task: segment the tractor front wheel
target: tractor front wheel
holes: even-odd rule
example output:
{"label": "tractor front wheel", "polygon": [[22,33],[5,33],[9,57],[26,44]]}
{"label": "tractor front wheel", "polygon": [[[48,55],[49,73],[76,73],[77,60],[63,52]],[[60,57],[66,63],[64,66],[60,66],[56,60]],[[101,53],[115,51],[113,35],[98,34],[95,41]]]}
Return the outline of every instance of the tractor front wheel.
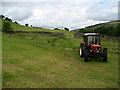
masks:
{"label": "tractor front wheel", "polygon": [[84,57],[84,61],[87,62],[89,61],[88,57]]}
{"label": "tractor front wheel", "polygon": [[85,57],[84,56],[84,44],[82,43],[80,43],[80,52],[79,53],[81,58]]}
{"label": "tractor front wheel", "polygon": [[88,51],[89,50],[85,49],[84,54],[84,61],[87,62],[89,61],[88,56]]}
{"label": "tractor front wheel", "polygon": [[80,47],[80,52],[79,53],[81,58],[85,57],[84,56],[82,47]]}

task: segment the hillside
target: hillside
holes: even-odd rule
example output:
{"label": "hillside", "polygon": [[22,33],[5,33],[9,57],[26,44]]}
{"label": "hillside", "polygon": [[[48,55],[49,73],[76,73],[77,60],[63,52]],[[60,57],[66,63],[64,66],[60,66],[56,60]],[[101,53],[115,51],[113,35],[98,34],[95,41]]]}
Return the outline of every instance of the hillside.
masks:
{"label": "hillside", "polygon": [[12,28],[13,28],[13,31],[39,31],[52,32],[60,32],[64,33],[67,37],[73,37],[71,36],[75,33],[74,32],[70,32],[62,30],[58,30],[46,29],[37,28],[24,26],[25,25],[20,25],[6,20],[1,20],[0,18],[0,30],[2,30],[2,24],[5,22],[9,22],[10,23]]}
{"label": "hillside", "polygon": [[[61,32],[65,33],[66,37],[64,38],[56,36],[53,36],[45,34],[22,33],[16,33],[10,34],[2,33],[2,87],[5,88],[118,88],[118,44],[117,40],[109,40],[109,41],[103,38],[102,38],[101,42],[103,47],[107,47],[108,49],[108,62],[106,63],[101,60],[103,59],[91,59],[91,61],[86,63],[84,60],[79,57],[79,52],[74,49],[79,49],[79,43],[82,42],[82,38],[74,38],[73,36],[74,32],[63,31],[57,30],[52,30],[53,32]],[[51,31],[51,30],[45,29],[40,29],[29,27],[18,25],[14,23],[10,22],[14,30],[22,30],[22,31],[26,30],[31,31],[29,30],[42,31]]]}
{"label": "hillside", "polygon": [[114,37],[119,37],[120,35],[120,21],[110,21],[112,22],[102,23],[98,24],[86,27],[82,29],[77,29],[72,31],[74,32],[81,33],[92,32],[96,32],[102,34],[100,35],[104,35]]}

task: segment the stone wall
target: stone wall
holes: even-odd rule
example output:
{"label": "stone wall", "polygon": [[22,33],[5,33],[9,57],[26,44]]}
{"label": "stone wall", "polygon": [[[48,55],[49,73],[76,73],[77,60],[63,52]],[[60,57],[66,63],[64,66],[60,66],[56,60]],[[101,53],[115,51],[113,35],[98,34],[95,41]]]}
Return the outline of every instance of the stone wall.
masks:
{"label": "stone wall", "polygon": [[76,33],[75,32],[74,37],[82,37],[83,35],[83,33]]}
{"label": "stone wall", "polygon": [[65,34],[64,33],[56,32],[52,32],[40,31],[14,31],[11,33],[31,33],[42,34],[46,34],[54,36],[59,36],[65,38]]}

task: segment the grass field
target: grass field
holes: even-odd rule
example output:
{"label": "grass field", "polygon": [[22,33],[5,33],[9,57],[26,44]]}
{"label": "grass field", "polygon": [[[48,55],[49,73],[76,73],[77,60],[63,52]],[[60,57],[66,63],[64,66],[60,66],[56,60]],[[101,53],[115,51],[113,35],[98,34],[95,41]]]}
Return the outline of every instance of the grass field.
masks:
{"label": "grass field", "polygon": [[118,88],[118,53],[117,55],[118,49],[118,43],[117,41],[102,39],[102,43],[103,47],[107,47],[108,49],[108,62],[106,63],[101,60],[103,59],[93,59],[92,58],[90,62],[84,62],[84,60],[80,58],[79,57],[79,52],[78,52],[74,50],[65,49],[67,48],[71,48],[75,49],[79,48],[79,43],[82,42],[82,38],[76,38],[70,37],[74,34],[70,32],[65,32],[66,35],[68,35],[68,38],[63,38],[55,36],[51,36],[38,34],[3,34],[2,37],[2,55],[3,61],[2,59],[3,64],[2,73],[3,77],[2,78],[2,84],[3,88]]}

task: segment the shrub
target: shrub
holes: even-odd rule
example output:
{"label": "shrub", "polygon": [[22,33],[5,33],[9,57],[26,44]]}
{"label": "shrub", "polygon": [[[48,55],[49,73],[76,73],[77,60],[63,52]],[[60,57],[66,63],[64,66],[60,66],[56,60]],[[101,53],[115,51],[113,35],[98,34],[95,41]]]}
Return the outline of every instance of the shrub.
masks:
{"label": "shrub", "polygon": [[0,15],[0,19],[2,19],[6,17],[4,15]]}
{"label": "shrub", "polygon": [[69,31],[69,29],[68,28],[64,28],[65,31]]}
{"label": "shrub", "polygon": [[6,17],[5,20],[12,22],[12,20],[10,18]]}
{"label": "shrub", "polygon": [[14,23],[19,24],[16,20]]}
{"label": "shrub", "polygon": [[55,28],[53,29],[55,30],[59,30],[61,29]]}
{"label": "shrub", "polygon": [[9,33],[13,31],[13,27],[12,29],[10,22],[4,22],[2,27],[2,31],[6,33]]}
{"label": "shrub", "polygon": [[28,24],[25,24],[25,26],[28,26]]}

